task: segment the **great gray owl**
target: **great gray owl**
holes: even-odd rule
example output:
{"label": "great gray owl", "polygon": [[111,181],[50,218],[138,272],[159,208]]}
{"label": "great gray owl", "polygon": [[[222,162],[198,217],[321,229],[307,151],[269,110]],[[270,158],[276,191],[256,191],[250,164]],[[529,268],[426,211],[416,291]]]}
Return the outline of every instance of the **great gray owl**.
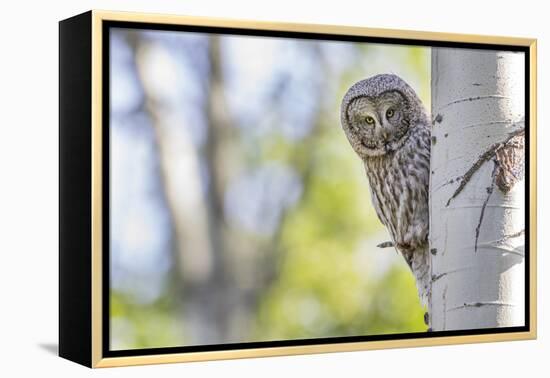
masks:
{"label": "great gray owl", "polygon": [[357,82],[346,92],[341,105],[341,124],[352,147],[364,163],[370,186],[371,198],[378,217],[388,230],[394,246],[403,256],[415,276],[418,290],[422,303],[426,306],[429,281],[428,249],[429,215],[428,207],[430,154],[430,129],[429,118],[419,98],[411,87],[398,76],[390,74],[382,74]]}

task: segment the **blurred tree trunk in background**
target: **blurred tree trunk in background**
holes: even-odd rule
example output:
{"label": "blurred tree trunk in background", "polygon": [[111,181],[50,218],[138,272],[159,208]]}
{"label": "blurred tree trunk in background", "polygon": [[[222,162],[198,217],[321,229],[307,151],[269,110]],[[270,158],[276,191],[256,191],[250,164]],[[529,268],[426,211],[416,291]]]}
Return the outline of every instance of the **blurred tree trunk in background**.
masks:
{"label": "blurred tree trunk in background", "polygon": [[523,326],[525,321],[524,209],[523,156],[525,94],[524,71],[524,55],[519,53],[443,48],[433,48],[432,53],[432,115],[433,119],[431,169],[431,207],[430,236],[432,283],[430,303],[431,328],[435,331],[518,326]]}
{"label": "blurred tree trunk in background", "polygon": [[[184,125],[173,125],[162,110],[165,104],[155,95],[153,77],[147,74],[147,60],[151,59],[153,43],[140,37],[135,33],[129,33],[128,42],[134,53],[139,81],[143,87],[146,109],[156,136],[157,147],[160,157],[160,170],[167,202],[173,225],[175,276],[173,282],[175,295],[181,297],[185,334],[191,343],[211,344],[226,341],[229,327],[227,323],[231,313],[229,308],[237,304],[229,291],[230,272],[225,261],[229,245],[225,230],[223,208],[223,193],[231,152],[231,138],[220,137],[219,133],[230,133],[234,128],[226,114],[219,54],[219,41],[215,37],[210,39],[208,44],[210,68],[204,80],[207,94],[203,111],[208,124],[208,135],[204,155],[209,179],[201,181],[201,152],[192,143]],[[181,177],[173,172],[180,172]]]}
{"label": "blurred tree trunk in background", "polygon": [[[208,67],[200,81],[204,87],[202,111],[207,124],[207,138],[202,148],[195,146],[186,132],[186,125],[173,125],[161,97],[155,91],[154,78],[147,75],[147,61],[152,58],[154,43],[130,31],[126,38],[134,57],[138,79],[143,89],[145,113],[149,116],[154,131],[158,152],[162,184],[173,227],[173,291],[180,299],[186,344],[210,344],[249,341],[252,322],[258,302],[275,277],[281,253],[277,246],[285,212],[280,218],[278,228],[272,235],[265,238],[250,238],[234,230],[226,220],[224,212],[224,198],[229,178],[236,176],[244,167],[239,166],[238,154],[242,153],[236,133],[241,132],[232,121],[226,98],[220,40],[217,36],[210,36],[203,45],[207,49]],[[323,117],[320,111],[314,121],[313,129],[300,143],[301,147],[296,149],[296,156],[290,156],[290,160],[312,159],[311,153],[300,154],[317,136]],[[303,187],[307,184],[307,176],[311,162],[297,164]],[[320,58],[320,52],[315,46],[310,52]],[[323,92],[318,89],[317,94],[321,102]],[[208,178],[203,179],[205,171]]]}
{"label": "blurred tree trunk in background", "polygon": [[[213,308],[208,308],[213,301],[207,296],[196,292],[202,283],[205,288],[213,276],[214,253],[209,226],[210,213],[204,197],[200,169],[201,164],[198,152],[192,142],[188,133],[177,131],[166,118],[166,113],[162,111],[164,105],[154,90],[154,78],[147,75],[147,61],[152,53],[153,44],[143,39],[136,33],[128,32],[127,41],[134,55],[138,80],[142,87],[145,112],[149,117],[155,136],[156,147],[159,157],[159,171],[172,225],[173,253],[172,284],[175,298],[181,298],[180,303],[185,302],[183,296],[200,300],[201,304],[190,306],[184,310],[188,323],[185,328],[186,333],[197,332],[188,336],[192,339],[199,338],[209,341],[219,339],[220,333],[214,320],[213,326],[207,327],[205,316],[216,314]],[[191,310],[205,307],[210,311],[195,313]],[[180,286],[184,283],[187,291],[183,293]],[[182,176],[170,174],[172,172],[180,172]]]}

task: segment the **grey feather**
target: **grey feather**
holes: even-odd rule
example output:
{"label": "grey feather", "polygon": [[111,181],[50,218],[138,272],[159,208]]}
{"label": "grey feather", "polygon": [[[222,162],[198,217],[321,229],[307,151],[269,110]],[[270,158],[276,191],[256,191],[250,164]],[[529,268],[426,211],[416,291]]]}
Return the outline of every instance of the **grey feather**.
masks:
{"label": "grey feather", "polygon": [[421,302],[426,305],[430,282],[428,245],[429,223],[428,198],[429,194],[430,150],[430,127],[428,114],[416,93],[406,82],[396,75],[382,74],[358,82],[351,87],[344,96],[341,107],[341,124],[353,149],[363,161],[370,186],[371,198],[378,217],[388,230],[395,247],[403,256],[415,276]]}

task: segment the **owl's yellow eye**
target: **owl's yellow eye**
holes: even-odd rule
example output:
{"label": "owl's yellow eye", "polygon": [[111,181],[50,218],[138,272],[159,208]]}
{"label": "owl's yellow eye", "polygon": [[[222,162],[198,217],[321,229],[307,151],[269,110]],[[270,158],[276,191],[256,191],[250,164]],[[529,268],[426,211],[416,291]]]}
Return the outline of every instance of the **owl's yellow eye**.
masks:
{"label": "owl's yellow eye", "polygon": [[386,113],[386,117],[389,118],[391,118],[394,114],[394,110],[392,109],[388,109]]}
{"label": "owl's yellow eye", "polygon": [[374,124],[374,118],[370,116],[366,116],[365,118],[365,122],[370,125]]}

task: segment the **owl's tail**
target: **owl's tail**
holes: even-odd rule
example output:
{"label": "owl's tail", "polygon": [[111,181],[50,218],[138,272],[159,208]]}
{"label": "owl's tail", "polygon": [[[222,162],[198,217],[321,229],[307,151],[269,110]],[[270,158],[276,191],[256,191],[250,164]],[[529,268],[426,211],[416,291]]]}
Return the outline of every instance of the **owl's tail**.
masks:
{"label": "owl's tail", "polygon": [[428,297],[430,289],[430,280],[429,257],[429,244],[425,244],[412,251],[407,252],[409,253],[402,253],[416,279],[416,284],[418,291],[418,293],[422,306],[426,307],[428,304]]}

